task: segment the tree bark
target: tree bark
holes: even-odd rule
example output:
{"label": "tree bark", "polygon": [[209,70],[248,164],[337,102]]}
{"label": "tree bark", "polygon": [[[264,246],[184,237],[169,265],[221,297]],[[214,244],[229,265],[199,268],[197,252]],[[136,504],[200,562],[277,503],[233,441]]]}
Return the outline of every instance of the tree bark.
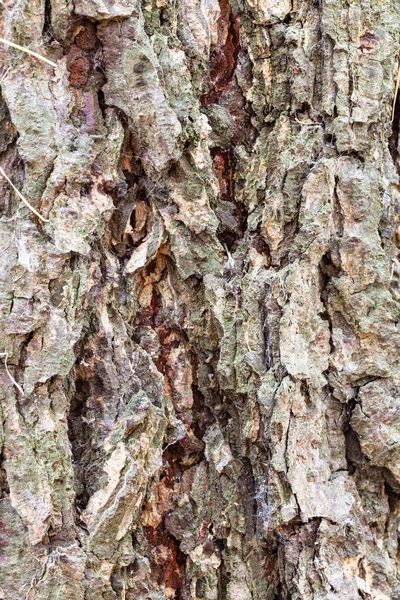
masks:
{"label": "tree bark", "polygon": [[45,220],[39,219],[2,176],[0,298],[1,407],[0,598],[7,600],[198,600],[314,600],[399,599],[398,538],[400,499],[399,262],[399,101],[394,104],[400,35],[400,6],[391,0],[4,0],[1,10],[2,37],[54,61],[56,66],[1,43],[0,165],[15,187]]}

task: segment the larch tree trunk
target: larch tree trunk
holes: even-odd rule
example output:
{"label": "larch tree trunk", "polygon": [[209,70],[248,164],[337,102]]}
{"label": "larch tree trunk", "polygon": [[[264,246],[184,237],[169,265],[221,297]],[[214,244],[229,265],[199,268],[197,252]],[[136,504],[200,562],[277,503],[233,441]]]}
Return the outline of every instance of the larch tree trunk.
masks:
{"label": "larch tree trunk", "polygon": [[[394,103],[400,42],[400,1],[389,0],[3,0],[0,10],[1,150],[1,187],[0,348],[1,407],[0,598],[6,600],[394,600],[399,599],[398,546],[400,499],[399,261],[399,183],[398,144],[400,101]],[[6,44],[8,40],[54,62],[55,66]],[[33,206],[40,218],[24,203],[16,190]]]}

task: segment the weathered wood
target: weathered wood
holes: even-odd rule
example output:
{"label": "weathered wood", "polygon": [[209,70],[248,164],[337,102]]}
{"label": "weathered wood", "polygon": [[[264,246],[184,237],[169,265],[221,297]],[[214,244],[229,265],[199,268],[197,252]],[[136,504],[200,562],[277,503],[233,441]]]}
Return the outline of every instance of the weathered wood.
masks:
{"label": "weathered wood", "polygon": [[[400,482],[399,279],[399,99],[391,122],[399,58],[400,12],[398,3],[385,0],[185,0],[17,0],[3,2],[1,38],[36,53],[57,65],[53,68],[25,52],[0,43],[0,165],[13,184],[0,177],[2,203],[0,217],[0,350],[1,406],[0,597],[9,600],[165,600],[343,600],[400,598],[397,555]],[[40,219],[21,201],[16,189],[46,221]]]}

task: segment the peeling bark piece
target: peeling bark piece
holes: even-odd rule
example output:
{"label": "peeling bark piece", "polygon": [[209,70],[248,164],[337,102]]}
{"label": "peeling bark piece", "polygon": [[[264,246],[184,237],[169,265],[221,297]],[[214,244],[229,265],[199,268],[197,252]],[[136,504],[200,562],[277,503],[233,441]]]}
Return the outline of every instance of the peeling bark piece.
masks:
{"label": "peeling bark piece", "polygon": [[310,269],[304,264],[301,268],[298,264],[285,281],[285,289],[290,290],[290,299],[285,308],[281,323],[280,337],[281,341],[281,352],[282,360],[291,375],[295,377],[312,381],[315,386],[321,386],[326,382],[322,373],[328,368],[327,358],[329,343],[329,326],[318,314],[323,312],[323,306],[319,298],[317,274]]}
{"label": "peeling bark piece", "polygon": [[25,547],[31,543],[28,536],[28,533],[23,521],[16,510],[12,506],[9,498],[2,498],[0,505],[0,544],[1,568],[2,572],[0,589],[4,590],[3,595],[4,600],[8,597],[16,600],[20,596],[21,580],[16,574],[21,571],[29,582],[39,580],[45,569],[48,554],[45,548],[37,545],[32,547],[32,551],[28,552],[20,552],[21,548]]}
{"label": "peeling bark piece", "polygon": [[134,251],[125,268],[125,272],[132,275],[134,272],[143,267],[154,257],[165,239],[165,232],[162,220],[158,211],[154,205],[152,207],[152,230],[148,234],[143,242]]}
{"label": "peeling bark piece", "polygon": [[144,29],[142,17],[132,18],[119,23],[115,22],[99,26],[99,36],[103,44],[109,48],[105,58],[105,68],[108,81],[104,89],[107,104],[116,106],[126,113],[130,121],[137,140],[137,155],[142,159],[145,170],[156,177],[171,161],[179,156],[178,141],[181,131],[181,126],[175,114],[168,104],[164,94],[159,64]]}
{"label": "peeling bark piece", "polygon": [[120,17],[128,17],[135,13],[137,13],[139,9],[139,4],[137,0],[74,0],[74,12],[79,15],[86,16],[98,20],[108,19]]}
{"label": "peeling bark piece", "polygon": [[263,25],[275,23],[282,20],[289,14],[292,9],[292,4],[290,0],[246,0],[246,2],[253,11],[259,24]]}
{"label": "peeling bark piece", "polygon": [[385,378],[365,384],[361,387],[357,398],[359,402],[353,412],[350,423],[358,435],[362,451],[368,458],[372,465],[387,468],[396,480],[396,486],[400,487],[400,380],[392,378]]}
{"label": "peeling bark piece", "polygon": [[25,162],[28,176],[23,190],[19,187],[20,191],[34,205],[38,200],[57,153],[57,116],[47,76],[35,77],[25,64],[9,73],[2,84],[3,95],[10,111],[11,118],[20,133],[18,141],[18,148],[21,156]]}
{"label": "peeling bark piece", "polygon": [[180,5],[179,18],[179,29],[177,32],[179,38],[182,42],[189,56],[198,56],[206,60],[209,59],[211,46],[216,44],[218,40],[218,29],[217,25],[221,10],[217,0],[183,0]]}
{"label": "peeling bark piece", "polygon": [[90,249],[91,242],[105,220],[105,216],[111,215],[113,205],[110,197],[98,191],[95,184],[89,197],[87,196],[77,196],[61,194],[54,200],[53,206],[49,216],[51,227],[54,227],[54,233],[55,245],[60,251],[65,253],[72,251],[87,255]]}

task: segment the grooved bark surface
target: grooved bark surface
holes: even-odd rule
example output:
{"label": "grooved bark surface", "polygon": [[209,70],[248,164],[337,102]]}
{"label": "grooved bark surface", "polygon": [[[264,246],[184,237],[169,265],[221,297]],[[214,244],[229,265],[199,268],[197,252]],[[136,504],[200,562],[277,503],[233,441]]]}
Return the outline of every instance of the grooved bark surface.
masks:
{"label": "grooved bark surface", "polygon": [[398,535],[400,502],[399,241],[399,101],[391,124],[400,37],[400,3],[388,0],[5,0],[0,9],[1,36],[56,61],[56,69],[24,53],[1,44],[0,163],[14,185],[49,222],[42,222],[25,206],[5,179],[0,179],[0,387],[1,403],[0,598],[6,600],[320,600],[399,600]]}

